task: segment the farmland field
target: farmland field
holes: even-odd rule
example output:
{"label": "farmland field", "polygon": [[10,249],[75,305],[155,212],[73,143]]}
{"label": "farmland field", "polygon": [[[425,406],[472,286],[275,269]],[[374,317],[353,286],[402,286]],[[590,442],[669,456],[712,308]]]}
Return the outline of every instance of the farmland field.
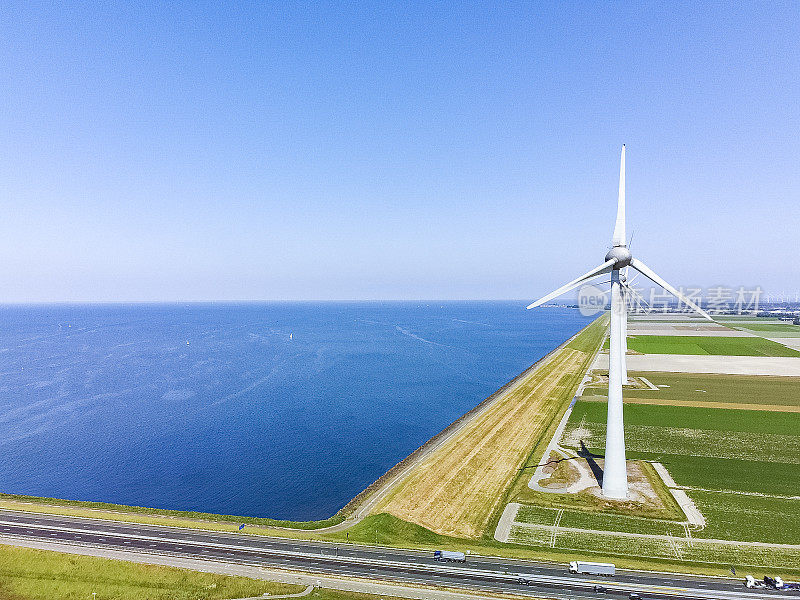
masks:
{"label": "farmland field", "polygon": [[[643,354],[719,355],[730,356],[764,356],[787,357],[800,357],[800,352],[773,341],[758,337],[726,337],[704,336],[669,336],[647,335],[637,336],[633,335],[628,338],[628,349]],[[608,348],[608,341],[604,346]]]}
{"label": "farmland field", "polygon": [[[734,409],[724,410],[699,407],[665,406],[655,406],[631,404],[625,407],[625,427],[646,426],[675,429],[693,429],[724,432],[739,432],[761,438],[765,435],[786,435],[792,437],[800,437],[800,414],[790,413],[786,414]],[[604,424],[606,419],[606,407],[603,403],[577,402],[569,420],[570,424],[576,423],[585,417],[587,421]]]}
{"label": "farmland field", "polygon": [[737,328],[760,332],[786,332],[797,333],[800,337],[800,326],[787,323],[749,323],[745,324],[736,325]]}
{"label": "farmland field", "polygon": [[[564,510],[561,514],[560,527],[602,530],[662,535],[666,533],[684,536],[684,527],[675,521],[639,517],[601,512],[589,512],[577,510]],[[516,522],[551,525],[555,522],[559,511],[557,509],[523,504],[516,518]]]}
{"label": "farmland field", "polygon": [[[636,534],[619,533],[600,536],[591,532],[569,531],[558,531],[555,539],[557,548],[578,552],[584,555],[596,555],[599,560],[608,559],[610,555],[627,556],[639,558],[649,557],[668,558],[689,561],[698,561],[706,564],[723,565],[736,565],[738,569],[747,566],[758,568],[779,566],[784,569],[788,567],[794,569],[800,560],[800,552],[795,548],[769,547],[741,544],[723,544],[696,538],[692,540],[663,535],[659,538],[631,537]],[[512,539],[517,543],[542,546],[549,546],[553,536],[550,528],[530,528],[518,525],[512,529]]]}
{"label": "farmland field", "polygon": [[[734,409],[736,404],[757,404],[780,405],[800,407],[800,378],[790,377],[748,376],[655,372],[629,372],[629,377],[644,377],[657,387],[664,385],[657,390],[645,389],[624,389],[624,399],[651,398],[682,401],[730,403]],[[607,387],[600,385],[585,389],[584,396],[597,395],[606,397]]]}
{"label": "farmland field", "polygon": [[[628,458],[657,461],[666,467],[678,486],[684,487],[707,519],[707,526],[693,535],[697,537],[796,544],[800,544],[800,500],[797,496],[800,491],[800,414],[731,409],[629,404],[625,408],[625,429]],[[604,445],[606,407],[604,403],[583,401],[576,404],[562,439],[562,445],[576,446],[583,440],[593,453],[602,454]]]}
{"label": "farmland field", "polygon": [[[795,465],[800,464],[800,413],[785,413],[743,410],[727,410],[693,407],[644,405],[630,404],[625,407],[625,435],[629,458],[642,457],[650,458],[653,454],[665,454],[739,459],[746,460],[756,458],[761,461]],[[562,439],[562,445],[578,448],[582,441],[592,451],[604,449],[606,408],[605,403],[589,402],[577,402]]]}
{"label": "farmland field", "polygon": [[673,454],[655,452],[653,453],[636,453],[637,458],[662,462],[678,485],[691,488],[734,491],[757,494],[767,494],[779,496],[792,496],[800,493],[800,465],[783,463],[767,464],[762,461],[754,460]]}
{"label": "farmland field", "polygon": [[[800,560],[800,378],[793,377],[630,371],[637,385],[624,388],[626,454],[630,464],[660,463],[667,471],[664,481],[679,502],[689,502],[684,515],[648,513],[640,509],[622,510],[633,503],[605,505],[586,490],[571,494],[551,494],[529,489],[514,498],[522,503],[510,531],[510,541],[535,546],[550,547],[586,554],[667,558],[754,567],[776,565],[791,567]],[[633,330],[627,344],[631,353],[714,356],[723,361],[725,356],[798,357],[800,352],[763,337],[744,337],[635,335]],[[597,369],[572,411],[560,440],[561,452],[580,465],[579,454],[589,451],[602,466],[606,428],[607,371]],[[772,337],[792,335],[793,327],[766,321],[762,323],[730,323],[737,328]]]}
{"label": "farmland field", "polygon": [[690,494],[692,498],[708,520],[707,526],[700,532],[694,533],[695,537],[722,539],[735,539],[745,541],[763,541],[768,540],[775,543],[792,544],[800,544],[800,500],[779,498],[768,496],[751,496],[714,492],[697,491]]}

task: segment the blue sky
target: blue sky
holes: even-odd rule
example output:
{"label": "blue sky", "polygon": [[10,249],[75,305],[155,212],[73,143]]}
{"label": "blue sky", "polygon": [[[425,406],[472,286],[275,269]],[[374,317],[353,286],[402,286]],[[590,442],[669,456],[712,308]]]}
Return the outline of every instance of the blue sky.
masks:
{"label": "blue sky", "polygon": [[800,107],[800,3],[420,3],[257,3],[238,7],[220,3],[11,3],[0,8],[0,191],[5,209],[0,224],[0,301],[534,298],[601,262],[612,233],[620,144],[627,143],[629,223],[635,253],[676,285],[760,285],[771,291],[800,290]]}

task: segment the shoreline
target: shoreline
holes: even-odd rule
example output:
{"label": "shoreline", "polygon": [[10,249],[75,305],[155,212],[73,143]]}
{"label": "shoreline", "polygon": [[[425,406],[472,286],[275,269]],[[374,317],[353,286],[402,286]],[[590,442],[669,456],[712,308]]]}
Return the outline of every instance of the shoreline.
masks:
{"label": "shoreline", "polygon": [[[404,458],[389,469],[382,475],[358,494],[332,517],[334,518],[341,514],[345,515],[345,521],[353,521],[346,518],[351,514],[363,509],[363,503],[376,503],[374,498],[376,494],[381,498],[385,495],[397,484],[411,467],[447,440],[471,420],[479,414],[490,407],[495,401],[535,371],[553,355],[571,342],[587,328],[594,323],[596,319],[591,321],[579,330],[503,385],[471,409],[463,414],[438,433],[433,436]],[[339,529],[339,524],[331,527],[324,527],[328,531]]]}

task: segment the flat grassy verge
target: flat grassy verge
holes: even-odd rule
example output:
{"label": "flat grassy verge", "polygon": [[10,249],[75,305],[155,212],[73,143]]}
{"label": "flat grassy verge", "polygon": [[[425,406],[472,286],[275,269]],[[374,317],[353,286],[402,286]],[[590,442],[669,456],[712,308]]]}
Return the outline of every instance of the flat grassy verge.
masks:
{"label": "flat grassy verge", "polygon": [[97,600],[210,600],[256,596],[266,593],[281,594],[300,592],[303,588],[299,586],[159,566],[139,564],[115,560],[0,545],[0,598],[11,600],[87,600],[95,593]]}
{"label": "flat grassy verge", "polygon": [[739,356],[800,357],[800,352],[773,341],[758,337],[674,336],[643,335],[628,337],[628,349],[639,353],[648,354],[712,355]]}
{"label": "flat grassy verge", "polygon": [[275,535],[280,532],[291,533],[287,530],[309,531],[337,524],[344,520],[345,516],[339,513],[326,520],[301,522],[196,512],[158,509],[97,502],[78,501],[10,494],[0,494],[0,508],[65,515],[180,527],[195,527],[220,531],[238,531],[239,525],[246,524],[250,533],[260,533]]}
{"label": "flat grassy verge", "polygon": [[[207,573],[176,568],[127,562],[123,561],[0,545],[0,600],[86,600],[94,597],[98,600],[213,600],[287,594],[297,593],[304,590],[304,586]],[[393,596],[367,594],[316,587],[306,598],[313,600],[400,600]]]}
{"label": "flat grassy verge", "polygon": [[[756,434],[770,434],[794,436],[800,436],[800,416],[796,413],[774,413],[759,411],[734,409],[722,410],[700,407],[643,405],[632,404],[625,407],[625,426],[651,426],[684,429],[699,429],[715,431],[731,431]],[[605,424],[607,408],[602,403],[586,402],[577,402],[569,419],[570,424],[578,424],[582,420]]]}

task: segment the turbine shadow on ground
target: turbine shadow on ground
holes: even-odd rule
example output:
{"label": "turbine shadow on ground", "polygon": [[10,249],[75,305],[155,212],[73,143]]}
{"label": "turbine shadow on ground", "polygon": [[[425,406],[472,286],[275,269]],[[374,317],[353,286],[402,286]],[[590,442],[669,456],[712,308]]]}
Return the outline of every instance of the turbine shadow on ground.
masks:
{"label": "turbine shadow on ground", "polygon": [[580,441],[581,447],[578,456],[585,459],[593,474],[599,486],[602,487],[603,477],[603,469],[598,464],[595,459],[601,457],[601,455],[595,455],[586,447],[583,440]]}

